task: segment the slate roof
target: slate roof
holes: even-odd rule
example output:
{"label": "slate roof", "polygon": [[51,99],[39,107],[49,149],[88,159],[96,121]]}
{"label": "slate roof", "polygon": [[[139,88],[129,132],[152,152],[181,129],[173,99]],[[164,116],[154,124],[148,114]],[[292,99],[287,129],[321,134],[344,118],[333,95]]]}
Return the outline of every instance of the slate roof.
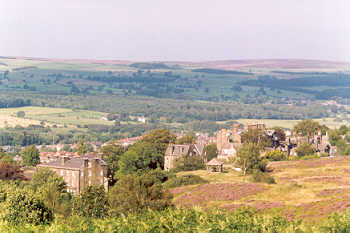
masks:
{"label": "slate roof", "polygon": [[166,151],[166,155],[180,156],[181,155],[187,155],[189,152],[191,145],[184,145],[176,144],[172,144],[168,146]]}

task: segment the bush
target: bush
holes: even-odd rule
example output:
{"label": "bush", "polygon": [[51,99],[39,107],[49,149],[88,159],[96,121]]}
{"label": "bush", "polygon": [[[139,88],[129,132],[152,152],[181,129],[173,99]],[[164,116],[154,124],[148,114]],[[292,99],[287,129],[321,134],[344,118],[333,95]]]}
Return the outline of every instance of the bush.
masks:
{"label": "bush", "polygon": [[268,160],[271,161],[282,161],[287,160],[287,155],[283,152],[280,150],[273,150],[275,151],[270,151],[266,153],[264,157]]}
{"label": "bush", "polygon": [[12,224],[18,225],[19,224],[27,223],[35,225],[45,224],[51,222],[53,219],[53,214],[44,204],[38,197],[36,197],[32,191],[24,189],[25,190],[16,189],[12,192],[7,193],[5,205],[6,213],[4,216],[4,220]]}
{"label": "bush", "polygon": [[274,178],[268,173],[264,173],[259,170],[255,170],[252,175],[252,178],[253,182],[259,182],[263,183],[274,184],[276,183]]}
{"label": "bush", "polygon": [[297,155],[298,157],[302,157],[308,155],[312,155],[316,152],[314,148],[310,145],[308,143],[304,143],[300,145],[299,145],[296,150]]}
{"label": "bush", "polygon": [[162,185],[157,177],[149,173],[145,173],[140,175],[134,174],[126,175],[121,177],[119,181],[113,186],[109,193],[110,215],[113,216],[118,216],[129,212],[134,213],[142,211],[147,209],[160,210],[164,209],[172,205],[171,203],[172,195],[168,192],[163,190]]}
{"label": "bush", "polygon": [[183,186],[197,184],[209,183],[207,182],[209,181],[205,180],[199,176],[190,174],[186,175],[183,175],[179,177],[175,177],[171,179],[164,183],[164,187],[166,188],[170,188]]}
{"label": "bush", "polygon": [[17,117],[21,118],[25,117],[25,112],[23,111],[19,111],[16,113]]}
{"label": "bush", "polygon": [[103,218],[107,216],[109,208],[107,196],[104,190],[104,186],[88,186],[88,187],[84,189],[80,196],[74,198],[73,201],[73,213],[78,215],[81,216],[86,217]]}
{"label": "bush", "polygon": [[205,169],[205,166],[204,161],[202,157],[194,156],[184,156],[175,161],[175,169],[174,167],[171,171],[176,173],[182,171],[188,171],[201,170]]}

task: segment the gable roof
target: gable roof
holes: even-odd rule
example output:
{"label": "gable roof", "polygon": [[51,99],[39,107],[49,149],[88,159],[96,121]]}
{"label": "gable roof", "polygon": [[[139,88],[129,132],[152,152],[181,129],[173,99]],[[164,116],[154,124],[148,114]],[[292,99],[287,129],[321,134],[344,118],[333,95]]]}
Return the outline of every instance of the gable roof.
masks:
{"label": "gable roof", "polygon": [[207,165],[212,166],[220,166],[224,164],[224,163],[217,159],[218,158],[213,158],[212,160],[207,163]]}
{"label": "gable roof", "polygon": [[189,151],[190,151],[191,145],[172,144],[169,144],[166,150],[166,155],[180,156],[181,155],[188,155]]}
{"label": "gable roof", "polygon": [[200,144],[194,144],[194,146],[197,150],[199,154],[199,155],[203,155],[204,154],[205,146],[206,145]]}

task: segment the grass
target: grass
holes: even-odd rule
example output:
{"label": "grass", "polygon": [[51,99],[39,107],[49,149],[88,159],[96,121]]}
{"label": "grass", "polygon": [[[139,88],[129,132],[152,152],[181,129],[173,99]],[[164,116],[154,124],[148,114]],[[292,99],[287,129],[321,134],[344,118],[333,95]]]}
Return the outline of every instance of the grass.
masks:
{"label": "grass", "polygon": [[[17,126],[15,125],[27,126],[31,124],[39,125],[41,121],[46,121],[49,125],[53,125],[62,126],[65,124],[69,127],[76,127],[77,125],[96,124],[111,125],[114,123],[100,119],[108,114],[106,113],[92,111],[78,110],[74,110],[62,108],[35,107],[30,107],[10,108],[4,109],[0,109],[0,127],[4,127],[7,120],[7,126]],[[19,111],[25,111],[25,118],[18,118],[15,114]]]}
{"label": "grass", "polygon": [[[214,195],[212,200],[207,201],[205,208],[210,208],[223,207],[229,205],[245,205],[263,209],[263,211],[270,212],[276,211],[284,214],[288,212],[297,219],[305,218],[310,222],[322,220],[338,209],[333,206],[343,210],[350,205],[350,173],[344,172],[350,169],[350,157],[337,157],[335,158],[323,158],[304,161],[296,161],[278,162],[270,163],[274,170],[271,174],[275,179],[277,183],[272,185],[264,184],[266,188],[265,191],[259,192],[244,196],[238,200],[220,201],[216,200]],[[225,183],[237,184],[242,183],[251,184],[250,176],[243,177],[240,173],[231,170],[225,173],[213,173],[202,170],[203,171],[182,172],[178,175],[191,174],[197,175],[210,182],[210,184]],[[175,203],[181,203],[181,197],[187,193],[191,193],[191,189],[199,185],[193,185],[183,192],[175,196]],[[279,203],[278,207],[270,208],[265,208],[258,203]],[[317,208],[322,208],[321,213],[316,211]],[[240,192],[240,190],[233,190],[230,192]]]}

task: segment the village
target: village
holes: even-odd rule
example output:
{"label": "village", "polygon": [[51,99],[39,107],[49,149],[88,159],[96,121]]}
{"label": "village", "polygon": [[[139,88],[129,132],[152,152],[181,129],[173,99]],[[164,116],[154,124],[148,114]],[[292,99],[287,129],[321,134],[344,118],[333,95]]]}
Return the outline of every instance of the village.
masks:
{"label": "village", "polygon": [[[169,143],[164,154],[164,171],[170,171],[175,168],[181,158],[186,157],[196,158],[203,162],[209,172],[222,172],[225,168],[230,168],[240,172],[242,170],[236,162],[237,151],[241,148],[243,144],[250,141],[254,136],[258,140],[264,140],[268,142],[259,156],[263,156],[270,152],[277,151],[285,155],[285,158],[290,158],[298,156],[296,150],[300,144],[308,144],[313,148],[315,153],[319,156],[326,157],[332,157],[337,155],[337,149],[335,145],[332,145],[329,139],[328,131],[322,131],[321,128],[315,129],[312,134],[304,135],[300,132],[285,130],[280,128],[270,129],[266,128],[265,123],[259,123],[249,124],[247,123],[242,125],[234,123],[230,129],[222,129],[211,136],[207,133],[197,133],[192,135],[196,140],[180,144]],[[111,143],[122,146],[127,152],[129,147],[141,140],[144,136],[137,136],[139,137],[127,138],[103,144],[98,142],[85,143],[90,147],[90,152],[79,154],[76,150],[79,144],[69,145],[70,151],[65,151],[66,145],[57,145],[37,146],[40,152],[40,162],[35,168],[48,168],[54,171],[63,178],[67,185],[67,191],[76,194],[81,193],[84,188],[93,185],[97,186],[102,185],[107,192],[109,185],[109,181],[111,177],[107,164],[103,159],[103,154],[100,149]],[[207,145],[215,145],[216,151],[215,155],[208,156]],[[176,134],[177,141],[187,136],[185,132]],[[18,154],[13,158],[16,162],[21,163],[22,157]],[[11,150],[10,146],[2,149]]]}

